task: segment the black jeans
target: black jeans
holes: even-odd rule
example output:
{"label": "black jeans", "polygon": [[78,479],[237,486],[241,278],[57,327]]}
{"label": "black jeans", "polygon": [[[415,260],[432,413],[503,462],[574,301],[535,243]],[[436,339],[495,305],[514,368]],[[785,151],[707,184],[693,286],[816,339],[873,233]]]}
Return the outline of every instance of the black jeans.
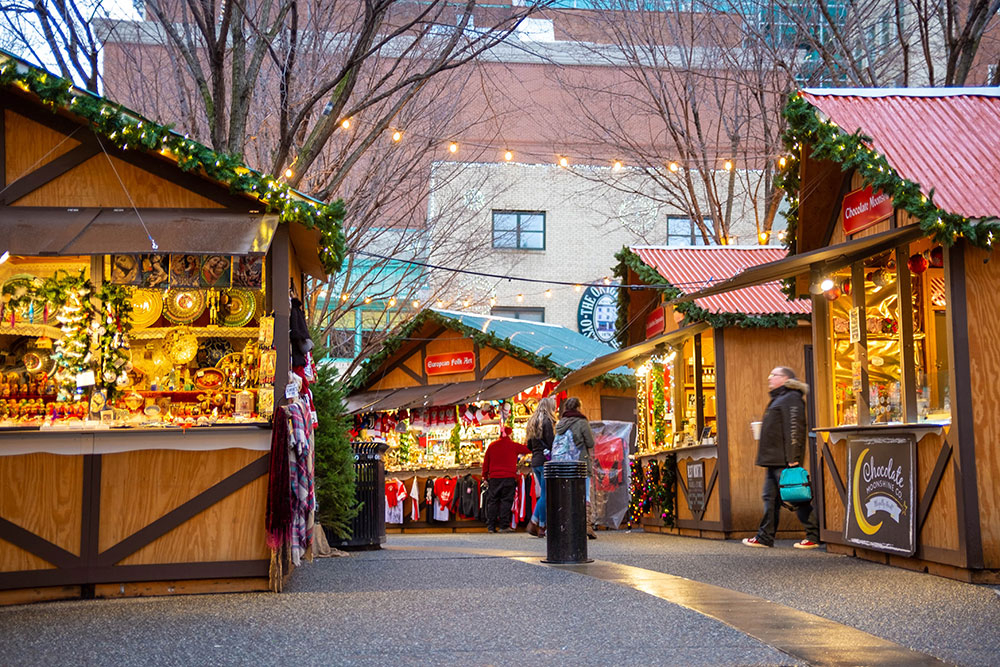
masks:
{"label": "black jeans", "polygon": [[490,478],[486,501],[486,516],[488,528],[510,528],[512,517],[512,508],[514,500],[517,478]]}
{"label": "black jeans", "polygon": [[[760,523],[757,535],[758,541],[769,546],[773,545],[777,528],[779,524],[779,517],[782,504],[780,499],[779,480],[783,467],[767,467],[762,494],[765,508],[763,517]],[[810,500],[800,503],[792,503],[798,518],[805,528],[807,539],[817,543],[820,541],[817,517]]]}

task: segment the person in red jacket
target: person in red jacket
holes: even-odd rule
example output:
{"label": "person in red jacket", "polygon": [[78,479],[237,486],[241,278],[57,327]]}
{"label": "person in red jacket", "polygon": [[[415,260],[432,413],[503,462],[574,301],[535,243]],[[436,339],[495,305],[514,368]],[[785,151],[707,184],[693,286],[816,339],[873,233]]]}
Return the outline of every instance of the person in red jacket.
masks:
{"label": "person in red jacket", "polygon": [[500,438],[490,444],[485,453],[482,466],[483,480],[488,482],[486,505],[487,528],[489,532],[498,532],[511,532],[512,508],[515,494],[518,456],[530,454],[530,450],[523,444],[515,442],[509,437],[513,430],[508,427],[502,427]]}

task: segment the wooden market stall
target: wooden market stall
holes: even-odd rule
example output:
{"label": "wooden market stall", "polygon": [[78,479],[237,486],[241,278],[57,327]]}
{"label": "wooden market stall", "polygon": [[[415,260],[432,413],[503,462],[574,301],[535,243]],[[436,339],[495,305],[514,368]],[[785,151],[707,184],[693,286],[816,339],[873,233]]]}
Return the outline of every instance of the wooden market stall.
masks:
{"label": "wooden market stall", "polygon": [[[567,376],[563,382],[580,382],[626,362],[637,368],[637,459],[651,483],[635,485],[635,494],[657,495],[652,486],[676,484],[675,495],[666,501],[635,497],[634,504],[647,508],[641,522],[646,531],[719,538],[751,536],[760,522],[763,469],[755,467],[756,447],[749,424],[760,419],[768,400],[767,375],[775,366],[789,366],[803,376],[807,363],[810,335],[808,302],[789,301],[776,283],[674,306],[669,300],[713,280],[786,255],[784,249],[769,247],[702,246],[696,247],[645,247],[623,248],[616,273],[623,286],[619,306],[620,338],[623,348]],[[799,529],[792,517],[783,517],[779,531]]]}
{"label": "wooden market stall", "polygon": [[796,277],[797,293],[812,296],[816,413],[814,434],[820,457],[813,463],[822,538],[829,550],[970,581],[997,581],[1000,570],[1000,489],[995,482],[1000,465],[1000,415],[995,408],[1000,349],[997,343],[1000,276],[991,252],[994,235],[999,233],[1000,196],[996,187],[1000,173],[1000,90],[962,88],[926,90],[806,90],[793,97],[786,110],[792,138],[785,176],[791,196],[790,220],[794,255],[771,265],[755,268],[694,297],[769,280]]}
{"label": "wooden market stall", "polygon": [[271,551],[265,541],[264,518],[276,388],[282,398],[289,371],[289,287],[301,294],[303,272],[321,276],[337,261],[335,252],[318,252],[339,236],[340,210],[304,199],[286,187],[115,104],[10,57],[0,56],[0,485],[0,604],[61,598],[267,589]]}
{"label": "wooden market stall", "polygon": [[[415,481],[422,494],[428,479],[478,477],[485,447],[499,436],[502,423],[513,423],[515,441],[524,442],[524,424],[540,398],[549,395],[563,376],[613,348],[558,325],[427,308],[400,329],[351,381],[354,388],[348,399],[348,409],[356,415],[356,437],[383,440],[391,446],[385,456],[387,479],[397,479],[409,492]],[[583,410],[593,422],[617,409],[617,402],[634,400],[632,371],[615,367],[589,383],[577,383],[563,389],[582,400]],[[406,497],[401,523],[388,525],[387,532],[484,530],[484,522],[474,517],[456,518],[453,513],[447,520],[428,519],[428,505],[418,504],[417,519],[413,519],[413,499]],[[522,470],[530,486],[530,469]]]}

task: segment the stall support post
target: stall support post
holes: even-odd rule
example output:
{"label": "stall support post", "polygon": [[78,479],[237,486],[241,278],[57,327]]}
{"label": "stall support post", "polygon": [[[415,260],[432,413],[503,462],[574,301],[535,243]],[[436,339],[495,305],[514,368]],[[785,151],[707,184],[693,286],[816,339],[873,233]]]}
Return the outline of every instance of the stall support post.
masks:
{"label": "stall support post", "polygon": [[695,334],[693,346],[694,362],[694,390],[696,398],[695,404],[696,410],[696,419],[695,438],[699,439],[704,427],[704,388],[703,383],[702,334]]}
{"label": "stall support post", "polygon": [[291,272],[289,253],[290,249],[288,224],[279,224],[275,231],[271,247],[272,260],[270,278],[274,315],[274,344],[277,351],[275,369],[275,410],[285,403],[284,396],[284,388],[287,383],[291,357],[290,340],[290,308],[289,283]]}
{"label": "stall support post", "polygon": [[911,276],[908,265],[909,253],[909,245],[903,245],[894,249],[897,269],[897,280],[899,303],[899,331],[901,338],[900,371],[901,392],[903,421],[907,423],[916,423],[918,419],[915,370],[913,363],[914,357],[913,318]]}
{"label": "stall support post", "polygon": [[853,306],[859,313],[859,329],[860,339],[855,344],[855,363],[859,365],[860,383],[860,391],[855,394],[855,402],[858,425],[869,425],[871,421],[871,414],[869,394],[869,383],[867,345],[867,328],[865,320],[862,316],[866,315],[865,306],[865,275],[863,262],[857,261],[852,264],[852,286]]}

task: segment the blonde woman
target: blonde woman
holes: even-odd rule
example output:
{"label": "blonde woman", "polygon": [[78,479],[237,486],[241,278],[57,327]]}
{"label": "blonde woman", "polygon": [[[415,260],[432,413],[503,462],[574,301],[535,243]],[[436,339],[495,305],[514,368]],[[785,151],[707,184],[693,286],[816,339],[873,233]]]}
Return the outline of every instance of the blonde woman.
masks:
{"label": "blonde woman", "polygon": [[545,482],[543,470],[554,440],[554,429],[557,419],[555,414],[556,408],[555,400],[549,396],[540,400],[535,411],[529,419],[526,426],[526,444],[532,454],[531,464],[533,473],[537,484],[540,489],[532,516],[527,529],[530,534],[539,537],[545,537],[546,515]]}

